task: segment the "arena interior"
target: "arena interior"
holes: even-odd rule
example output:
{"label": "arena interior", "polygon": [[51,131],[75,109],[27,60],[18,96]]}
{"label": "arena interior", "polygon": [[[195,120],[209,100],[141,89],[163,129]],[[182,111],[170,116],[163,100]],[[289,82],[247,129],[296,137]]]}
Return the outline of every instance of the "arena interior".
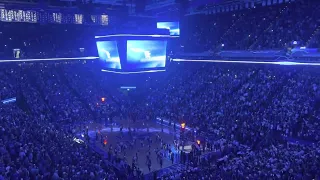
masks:
{"label": "arena interior", "polygon": [[287,179],[320,180],[320,1],[316,0],[134,0],[0,0],[0,180],[101,180],[141,180],[176,180]]}

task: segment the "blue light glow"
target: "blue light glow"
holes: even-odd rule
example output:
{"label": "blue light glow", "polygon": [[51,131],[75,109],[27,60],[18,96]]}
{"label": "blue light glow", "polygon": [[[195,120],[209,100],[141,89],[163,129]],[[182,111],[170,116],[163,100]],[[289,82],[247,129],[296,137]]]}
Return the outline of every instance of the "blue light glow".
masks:
{"label": "blue light glow", "polygon": [[299,65],[316,66],[320,66],[320,63],[315,63],[309,62],[311,63],[299,62],[281,61],[276,62],[268,61],[244,61],[226,60],[201,60],[183,59],[174,59],[171,61],[182,62],[202,62],[219,63],[235,63],[252,64],[266,64],[283,65]]}
{"label": "blue light glow", "polygon": [[124,89],[136,89],[136,87],[132,86],[122,86],[119,88]]}
{"label": "blue light glow", "polygon": [[41,61],[60,61],[75,60],[92,60],[99,59],[99,57],[76,57],[72,58],[52,58],[36,59],[23,59],[7,60],[0,60],[0,62],[26,62]]}
{"label": "blue light glow", "polygon": [[16,102],[16,97],[7,99],[0,101],[4,104],[6,104]]}
{"label": "blue light glow", "polygon": [[296,63],[292,62],[276,62],[280,65],[296,65]]}
{"label": "blue light glow", "polygon": [[139,34],[141,35],[133,34],[115,34],[113,35],[97,36],[94,37],[97,38],[103,38],[118,37],[146,37],[161,38],[176,38],[175,36],[165,35],[143,35]]}
{"label": "blue light glow", "polygon": [[106,68],[119,69],[121,69],[121,66],[120,59],[117,46],[117,42],[115,41],[98,41],[97,44],[98,53],[100,58],[100,60],[104,61],[106,64],[105,63]]}
{"label": "blue light glow", "polygon": [[128,40],[127,43],[127,64],[129,69],[151,68],[161,68],[165,67],[166,63],[166,47],[167,43],[166,41],[144,40]]}
{"label": "blue light glow", "polygon": [[170,33],[170,35],[175,36],[179,36],[180,34],[179,22],[158,22],[157,24],[157,28],[160,29],[169,29]]}
{"label": "blue light glow", "polygon": [[164,72],[167,70],[154,70],[140,71],[127,72],[123,72],[113,71],[103,69],[100,71],[105,72],[119,74],[135,74],[150,73],[160,72]]}

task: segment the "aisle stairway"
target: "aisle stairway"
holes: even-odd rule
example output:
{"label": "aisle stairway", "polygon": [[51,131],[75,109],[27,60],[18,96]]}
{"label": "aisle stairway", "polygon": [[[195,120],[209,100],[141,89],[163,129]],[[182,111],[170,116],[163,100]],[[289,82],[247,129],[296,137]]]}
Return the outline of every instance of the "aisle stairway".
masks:
{"label": "aisle stairway", "polygon": [[227,31],[226,30],[220,38],[217,44],[216,45],[215,49],[216,51],[220,49],[221,49],[221,44],[225,43],[224,42],[224,38],[230,34],[234,29],[235,28],[237,28],[237,26],[241,25],[242,22],[245,21],[246,15],[248,14],[242,13],[238,16],[240,17],[229,27]]}
{"label": "aisle stairway", "polygon": [[40,97],[42,100],[46,105],[46,107],[48,107],[50,111],[51,114],[52,112],[53,117],[57,117],[56,111],[54,111],[52,106],[50,106],[48,100],[47,101],[46,96],[42,90],[40,86],[36,81],[36,79],[37,79],[35,74],[33,73],[31,73],[27,71],[23,72],[26,73],[30,80],[29,82],[31,86],[35,87],[39,93],[40,95],[39,99]]}
{"label": "aisle stairway", "polygon": [[262,33],[257,35],[257,37],[253,43],[248,47],[248,50],[252,50],[256,48],[257,44],[261,41],[261,37],[262,38],[264,33],[266,33],[271,30],[272,30],[272,29],[277,23],[281,18],[283,11],[285,11],[286,7],[282,8],[279,12],[279,14],[273,19],[274,20],[270,22],[268,27],[264,30],[263,31]]}
{"label": "aisle stairway", "polygon": [[317,46],[313,44],[319,43],[319,39],[318,39],[320,36],[320,24],[314,31],[310,37],[306,44],[306,47],[308,47],[312,48],[312,46]]}
{"label": "aisle stairway", "polygon": [[[97,114],[90,108],[89,104],[79,93],[70,83],[69,81],[65,76],[61,75],[60,78],[64,83],[70,90],[81,102],[85,107],[88,113],[89,112],[91,114],[95,121],[97,118]],[[58,73],[61,74],[65,74],[65,71],[61,67],[57,69]]]}

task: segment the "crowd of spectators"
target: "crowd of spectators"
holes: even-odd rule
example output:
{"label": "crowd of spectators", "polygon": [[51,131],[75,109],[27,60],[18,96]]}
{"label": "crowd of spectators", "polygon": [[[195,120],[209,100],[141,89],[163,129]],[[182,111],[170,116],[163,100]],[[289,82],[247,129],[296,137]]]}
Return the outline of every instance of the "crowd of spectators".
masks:
{"label": "crowd of spectators", "polygon": [[[87,142],[82,144],[74,141],[75,134],[79,131],[78,127],[86,123],[114,117],[139,119],[139,121],[156,119],[157,117],[178,123],[185,122],[200,139],[213,145],[222,152],[223,157],[218,160],[212,156],[203,157],[197,162],[189,163],[186,167],[159,178],[208,179],[220,178],[227,179],[319,179],[320,155],[320,79],[318,67],[297,66],[208,64],[196,63],[192,64],[172,63],[166,77],[151,75],[142,82],[135,94],[118,92],[118,79],[108,75],[102,76],[100,70],[95,69],[95,63],[82,62],[38,63],[10,63],[0,65],[0,101],[16,96],[17,102],[5,104],[0,102],[0,179],[114,179],[118,178],[113,166],[103,157],[89,148]],[[315,34],[315,39],[319,36],[319,2],[298,0],[294,2],[199,17],[195,15],[189,23],[193,24],[185,38],[188,42],[185,47],[185,51],[199,51],[229,49],[277,49],[288,48],[295,40],[300,45],[318,46],[318,40],[308,40]],[[84,27],[70,28],[66,25],[57,26],[34,24],[7,24],[0,21],[0,58],[12,57],[12,49],[21,48],[20,58],[27,58],[90,56],[96,53],[93,36],[101,28],[88,26]],[[106,98],[106,106],[101,106],[101,98]]]}
{"label": "crowd of spectators", "polygon": [[[189,16],[181,20],[181,43],[185,52],[196,52],[228,50],[256,50],[285,49],[297,46],[318,47],[318,41],[320,22],[320,14],[318,10],[320,7],[319,1],[311,1],[295,0],[297,1],[263,6],[260,3],[253,7],[239,10],[206,15],[199,15]],[[94,35],[105,34],[109,31],[113,32],[115,28],[106,28],[98,26],[84,26],[66,25],[52,26],[52,24],[13,23],[0,22],[0,41],[3,42],[0,46],[0,58],[12,59],[13,49],[20,49],[21,53],[18,55],[22,58],[33,58],[97,56]],[[171,48],[176,50],[181,48]]]}
{"label": "crowd of spectators", "polygon": [[[309,40],[307,45],[309,46],[307,47],[315,48],[319,48],[320,40],[319,42],[320,36],[320,27],[318,27],[314,32],[314,37],[310,39]],[[318,20],[319,22],[319,19]]]}
{"label": "crowd of spectators", "polygon": [[[292,2],[265,6],[257,5],[254,7],[247,9],[235,11],[225,12],[215,14],[191,16],[186,24],[186,32],[181,35],[185,40],[185,52],[195,52],[227,50],[256,50],[285,49],[293,47],[293,42],[296,41],[298,46],[313,46],[319,47],[315,43],[311,44],[311,40],[316,41],[316,38],[314,34],[320,25],[319,18],[320,14],[318,10],[320,5],[318,1],[307,1],[300,0]],[[196,24],[192,27],[188,26],[191,23]]]}
{"label": "crowd of spectators", "polygon": [[[100,155],[91,150],[87,145],[78,143],[73,140],[75,136],[74,131],[71,127],[59,122],[60,118],[67,117],[66,111],[69,111],[70,117],[77,121],[81,121],[85,118],[90,118],[90,116],[84,116],[85,109],[81,109],[80,103],[64,85],[55,73],[56,69],[52,69],[51,74],[45,70],[51,65],[36,68],[34,65],[27,65],[23,67],[8,68],[9,70],[0,72],[4,73],[1,77],[1,93],[5,92],[11,87],[12,93],[1,97],[1,100],[12,97],[17,97],[17,103],[0,104],[1,122],[0,147],[1,145],[0,172],[0,179],[100,179],[114,179],[116,176],[112,166],[107,165]],[[31,79],[36,77],[42,80],[44,84],[35,85],[38,79]],[[38,70],[41,72],[34,77],[31,74]],[[41,97],[42,93],[46,93],[47,97]],[[75,114],[79,114],[84,117],[74,116]],[[55,89],[58,85],[62,89]],[[26,101],[25,105],[20,101]],[[50,74],[50,79],[46,76]],[[9,83],[11,86],[6,87]],[[77,113],[74,111],[78,109]],[[57,76],[56,79],[53,75]],[[12,86],[18,84],[17,86]]]}
{"label": "crowd of spectators", "polygon": [[52,24],[43,24],[21,23],[12,23],[0,22],[0,41],[2,42],[0,46],[0,59],[13,59],[13,49],[20,49],[19,57],[23,59],[28,58],[65,58],[89,56],[96,56],[96,49],[94,36],[99,34],[104,27],[97,26],[78,26],[66,24],[62,24],[54,27]]}
{"label": "crowd of spectators", "polygon": [[1,79],[0,80],[1,88],[0,95],[0,99],[5,99],[11,97],[13,97],[16,92],[16,79],[13,79],[15,78],[7,75],[11,73],[11,69],[7,69],[2,67],[0,67],[0,75]]}
{"label": "crowd of spectators", "polygon": [[[161,88],[154,87],[147,100],[149,107],[159,117],[175,120],[180,123],[184,122],[196,130],[200,137],[214,144],[223,141],[219,146],[231,148],[235,156],[230,156],[223,165],[218,168],[214,166],[186,170],[184,173],[191,171],[199,177],[208,168],[225,178],[235,177],[239,178],[247,177],[253,179],[260,177],[271,178],[310,178],[320,174],[317,168],[320,162],[318,158],[312,157],[319,157],[320,149],[317,147],[319,143],[319,102],[319,78],[316,68],[305,68],[256,66],[232,66],[228,63],[228,66],[204,66],[195,71],[184,69],[193,72],[191,76],[178,75],[165,82],[166,86]],[[242,151],[241,146],[248,147]],[[288,139],[284,143],[283,139]]]}
{"label": "crowd of spectators", "polygon": [[[251,65],[205,65],[201,64],[183,65],[179,63],[172,64],[171,70],[175,72],[165,79],[150,75],[143,87],[144,94],[140,97],[142,101],[135,101],[128,95],[119,92],[109,91],[111,84],[107,82],[112,80],[106,76],[99,79],[100,71],[94,71],[93,64],[73,63],[41,63],[12,66],[2,71],[1,81],[4,82],[1,88],[2,99],[17,96],[19,100],[14,104],[1,104],[1,126],[3,131],[9,131],[2,133],[2,152],[3,169],[1,172],[3,177],[48,177],[56,176],[70,178],[95,176],[96,178],[107,175],[114,176],[112,168],[103,163],[102,159],[83,144],[78,144],[73,141],[73,137],[75,124],[99,120],[100,109],[97,103],[101,102],[100,97],[105,96],[108,100],[108,105],[103,115],[108,117],[115,116],[132,118],[131,114],[136,114],[135,118],[148,120],[152,118],[159,117],[180,123],[185,122],[187,126],[197,131],[197,136],[212,144],[223,152],[226,157],[222,164],[217,165],[214,160],[203,158],[201,163],[175,173],[182,177],[189,173],[199,177],[205,172],[213,172],[203,178],[216,177],[242,177],[255,178],[259,177],[274,178],[284,177],[303,178],[315,177],[318,175],[319,159],[319,134],[320,127],[319,118],[319,73],[316,67],[306,67]],[[36,159],[38,155],[46,158]],[[52,152],[61,152],[58,156]]]}

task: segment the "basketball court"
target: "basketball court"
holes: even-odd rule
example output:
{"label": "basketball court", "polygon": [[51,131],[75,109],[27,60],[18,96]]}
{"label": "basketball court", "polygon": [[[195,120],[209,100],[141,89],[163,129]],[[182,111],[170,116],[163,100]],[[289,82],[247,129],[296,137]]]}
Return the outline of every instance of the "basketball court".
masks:
{"label": "basketball court", "polygon": [[[108,153],[110,147],[115,148],[119,145],[120,146],[124,145],[126,148],[118,152],[118,157],[122,159],[126,162],[131,166],[133,161],[134,157],[138,157],[136,163],[136,167],[138,167],[143,174],[148,174],[148,173],[172,166],[178,162],[178,151],[174,142],[179,138],[179,131],[175,132],[174,128],[169,127],[161,124],[156,121],[152,121],[147,123],[141,122],[133,122],[129,120],[121,120],[117,119],[112,123],[106,123],[106,125],[99,123],[92,123],[88,124],[89,136],[90,138],[95,139],[95,146],[107,153]],[[168,145],[168,149],[170,149],[175,154],[173,164],[170,158],[168,151],[160,147],[163,146]],[[156,152],[160,151],[163,155],[162,162],[162,168],[161,166]],[[149,155],[151,162],[151,170],[150,172],[147,163],[147,155]],[[106,141],[106,145],[104,145],[103,140],[107,140]],[[96,140],[96,135],[98,135],[98,140]],[[101,136],[103,139],[101,141]]]}

